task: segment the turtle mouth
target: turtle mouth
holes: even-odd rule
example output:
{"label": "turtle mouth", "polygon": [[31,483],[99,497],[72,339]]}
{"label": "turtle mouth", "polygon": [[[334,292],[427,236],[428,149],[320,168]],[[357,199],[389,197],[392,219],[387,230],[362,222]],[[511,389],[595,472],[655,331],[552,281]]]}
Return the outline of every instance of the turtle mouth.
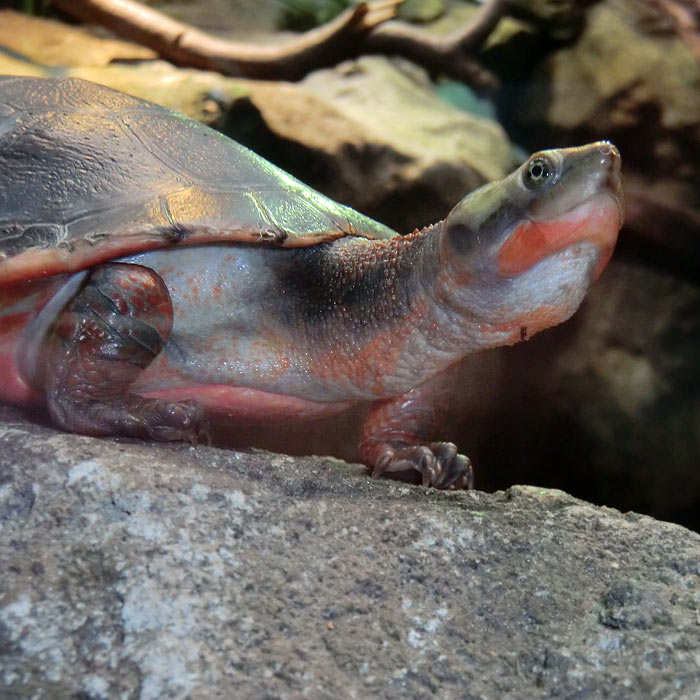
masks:
{"label": "turtle mouth", "polygon": [[498,252],[497,267],[499,276],[512,277],[520,275],[548,256],[582,242],[588,242],[596,246],[600,252],[599,261],[593,273],[593,280],[597,279],[611,257],[623,219],[623,209],[620,178],[611,178],[606,188],[553,219],[543,220],[526,219],[518,224]]}

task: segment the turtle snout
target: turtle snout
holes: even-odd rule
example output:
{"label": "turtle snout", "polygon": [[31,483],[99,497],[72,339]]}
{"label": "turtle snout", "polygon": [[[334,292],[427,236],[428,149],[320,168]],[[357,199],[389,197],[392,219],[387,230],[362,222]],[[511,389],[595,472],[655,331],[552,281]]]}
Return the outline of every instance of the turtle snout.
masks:
{"label": "turtle snout", "polygon": [[605,158],[609,157],[613,159],[619,159],[620,155],[619,151],[611,142],[607,141],[602,141],[597,144],[599,153]]}
{"label": "turtle snout", "polygon": [[620,153],[616,146],[608,141],[600,141],[592,145],[592,152],[596,170],[599,174],[597,178],[600,187],[604,188],[616,201],[621,226],[624,218],[624,197],[621,170],[621,158]]}
{"label": "turtle snout", "polygon": [[608,190],[615,200],[617,204],[621,225],[624,219],[624,198],[623,185],[621,171],[621,156],[619,150],[611,143],[607,141],[602,141],[597,144],[601,165],[607,174],[607,178],[605,184]]}
{"label": "turtle snout", "polygon": [[608,172],[610,176],[615,176],[619,177],[621,169],[621,158],[620,153],[616,146],[608,141],[600,141],[593,145],[597,148],[597,155],[599,159],[600,167]]}

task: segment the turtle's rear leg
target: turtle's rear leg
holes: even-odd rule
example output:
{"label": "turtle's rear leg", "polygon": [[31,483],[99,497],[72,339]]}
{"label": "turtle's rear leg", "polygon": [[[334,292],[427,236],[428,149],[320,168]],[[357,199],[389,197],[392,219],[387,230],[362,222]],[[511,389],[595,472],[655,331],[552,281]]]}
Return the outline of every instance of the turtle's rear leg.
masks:
{"label": "turtle's rear leg", "polygon": [[195,442],[202,428],[203,414],[201,406],[195,401],[172,402],[141,397],[128,391],[138,374],[160,353],[171,331],[173,318],[172,304],[165,284],[155,272],[139,265],[112,263],[95,268],[91,273],[86,284],[59,315],[50,338],[46,360],[45,382],[47,406],[54,421],[64,429],[88,435],[104,435],[113,434],[151,438],[159,440],[185,440]]}
{"label": "turtle's rear leg", "polygon": [[457,447],[452,442],[434,442],[433,437],[438,430],[443,418],[446,399],[450,388],[448,372],[402,395],[387,400],[375,402],[364,423],[360,445],[361,457],[374,477],[386,477],[443,489],[468,489],[473,487],[473,470],[469,458],[459,453]]}

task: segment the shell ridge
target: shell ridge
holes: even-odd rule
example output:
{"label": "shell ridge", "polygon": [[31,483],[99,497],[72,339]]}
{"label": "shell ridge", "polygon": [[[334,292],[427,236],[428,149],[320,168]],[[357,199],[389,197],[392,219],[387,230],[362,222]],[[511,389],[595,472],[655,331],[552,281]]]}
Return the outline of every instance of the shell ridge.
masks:
{"label": "shell ridge", "polygon": [[345,236],[388,238],[399,234],[319,193],[244,146],[173,111],[108,88],[78,79],[17,78],[0,79],[0,194],[0,278],[2,284],[78,270],[111,259],[161,247],[227,242],[292,247],[303,247]]}

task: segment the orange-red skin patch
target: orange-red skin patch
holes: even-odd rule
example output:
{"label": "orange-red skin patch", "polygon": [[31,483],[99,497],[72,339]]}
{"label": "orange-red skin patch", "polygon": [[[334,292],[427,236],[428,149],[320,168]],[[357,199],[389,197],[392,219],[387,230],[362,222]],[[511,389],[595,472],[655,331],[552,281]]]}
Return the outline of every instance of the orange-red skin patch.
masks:
{"label": "orange-red skin patch", "polygon": [[22,405],[38,405],[44,401],[43,393],[34,388],[22,375],[18,361],[22,354],[25,341],[24,331],[27,325],[51,298],[62,282],[62,278],[41,280],[9,286],[0,286],[0,310],[19,307],[17,313],[0,315],[0,401]]}
{"label": "orange-red skin patch", "polygon": [[139,392],[142,396],[175,401],[194,399],[201,403],[208,412],[229,418],[239,426],[253,426],[267,423],[282,424],[329,415],[350,408],[351,402],[323,403],[245,387],[233,387],[225,385],[212,385],[198,386],[192,386],[143,392]]}
{"label": "orange-red skin patch", "polygon": [[620,226],[620,216],[617,206],[611,197],[605,196],[579,206],[563,217],[555,220],[541,221],[524,220],[515,230],[501,248],[498,255],[498,271],[504,277],[518,276],[546,257],[578,242],[589,241],[597,245],[601,250],[601,255],[592,279],[596,280],[609,261],[615,244]]}
{"label": "orange-red skin patch", "polygon": [[312,372],[315,376],[326,379],[346,378],[352,385],[377,396],[383,396],[385,392],[384,379],[395,374],[404,355],[404,347],[409,337],[421,324],[422,320],[429,310],[427,301],[419,300],[413,306],[409,315],[384,330],[376,330],[364,344],[356,346],[350,353],[341,351],[337,347],[331,347],[320,352],[315,357]]}

